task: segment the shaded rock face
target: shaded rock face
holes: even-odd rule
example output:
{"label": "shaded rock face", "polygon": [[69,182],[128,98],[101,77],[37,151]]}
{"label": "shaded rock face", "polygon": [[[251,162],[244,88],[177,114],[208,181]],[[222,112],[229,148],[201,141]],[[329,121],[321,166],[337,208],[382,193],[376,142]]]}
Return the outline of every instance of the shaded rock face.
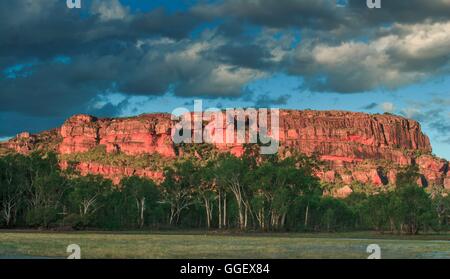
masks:
{"label": "shaded rock face", "polygon": [[[419,182],[424,186],[439,184],[450,188],[450,179],[448,162],[430,155],[432,150],[428,137],[422,133],[420,123],[402,117],[390,115],[375,115],[338,111],[305,111],[283,110],[280,114],[280,150],[292,148],[307,155],[317,155],[325,164],[326,168],[316,174],[325,182],[349,185],[355,182],[377,186],[395,183],[398,171],[403,166],[417,164],[423,177]],[[46,147],[61,154],[70,154],[87,152],[100,145],[105,146],[108,153],[123,153],[132,156],[146,154],[158,154],[168,159],[183,155],[182,151],[177,153],[171,135],[174,125],[170,114],[147,114],[136,117],[124,118],[98,118],[87,115],[77,115],[70,118],[58,129],[36,135],[23,133],[6,143],[5,146],[18,152],[25,153]],[[94,162],[89,163],[83,162],[75,167],[82,173],[99,174],[117,181],[121,176],[138,175],[158,180],[162,180],[162,173],[146,168],[138,169],[100,165]],[[231,153],[237,156],[242,156],[244,149],[242,145],[235,143],[215,145],[218,150]],[[344,196],[350,192],[348,188],[343,188],[339,195]]]}

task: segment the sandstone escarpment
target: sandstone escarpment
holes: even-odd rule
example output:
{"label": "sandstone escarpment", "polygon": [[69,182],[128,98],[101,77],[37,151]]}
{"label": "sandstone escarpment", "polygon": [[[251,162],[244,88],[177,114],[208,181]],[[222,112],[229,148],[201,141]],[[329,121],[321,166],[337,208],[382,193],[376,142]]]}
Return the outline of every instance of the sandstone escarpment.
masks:
{"label": "sandstone escarpment", "polygon": [[[431,155],[432,148],[428,137],[424,135],[418,122],[394,115],[376,115],[339,111],[306,111],[284,110],[280,112],[280,151],[294,149],[307,155],[317,155],[324,163],[324,168],[316,174],[324,181],[337,184],[350,185],[355,182],[379,186],[395,183],[398,171],[401,167],[413,164],[418,164],[422,176],[419,183],[424,186],[439,184],[450,189],[450,178],[448,162]],[[106,157],[114,154],[119,156],[114,165],[88,158],[73,165],[83,174],[99,174],[117,181],[121,176],[137,175],[159,180],[163,179],[161,169],[156,169],[150,163],[130,164],[130,158],[138,158],[157,155],[167,161],[172,160],[178,156],[184,156],[173,142],[171,136],[174,125],[170,114],[148,114],[127,118],[98,118],[87,115],[77,115],[68,119],[61,128],[35,135],[24,133],[2,145],[23,154],[35,150],[43,149],[57,151],[61,156],[88,153],[100,147],[104,147]],[[215,144],[218,151],[230,152],[238,156],[242,155],[244,148],[240,143]],[[346,195],[349,191],[348,187],[342,190],[340,195]],[[127,156],[125,160],[117,154]],[[62,162],[62,166],[66,166],[66,162]],[[208,126],[207,120],[203,125]]]}
{"label": "sandstone escarpment", "polygon": [[167,157],[174,157],[175,153],[170,134],[172,123],[168,114],[152,114],[132,118],[116,119],[98,119],[94,117],[86,115],[76,115],[66,121],[61,127],[60,132],[63,140],[59,147],[60,154],[69,154],[82,152],[86,152],[99,145],[105,145],[107,152],[122,152],[129,155],[137,155],[147,153],[158,153]]}
{"label": "sandstone escarpment", "polygon": [[294,147],[303,153],[310,155],[314,153],[320,155],[323,160],[331,161],[339,165],[371,159],[376,160],[387,160],[402,165],[411,164],[412,157],[410,153],[430,153],[432,149],[428,137],[422,133],[419,123],[415,121],[396,116],[386,115],[371,115],[367,114],[336,111],[283,111],[281,115],[281,123],[280,136],[282,145]]}

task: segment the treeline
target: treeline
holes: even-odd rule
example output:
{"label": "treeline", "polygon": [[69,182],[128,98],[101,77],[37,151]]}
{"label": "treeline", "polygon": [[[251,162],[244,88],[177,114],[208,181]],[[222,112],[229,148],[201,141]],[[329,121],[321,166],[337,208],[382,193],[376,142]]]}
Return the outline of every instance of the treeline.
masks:
{"label": "treeline", "polygon": [[87,229],[209,229],[226,229],[252,231],[324,231],[373,230],[416,234],[420,231],[449,230],[450,198],[444,195],[430,195],[416,184],[418,174],[416,169],[410,168],[399,174],[397,186],[394,191],[384,191],[375,195],[355,193],[345,199],[338,199],[325,195],[320,182],[313,174],[318,166],[316,160],[300,155],[294,155],[285,159],[270,156],[265,158],[248,156],[238,158],[224,154],[207,161],[193,159],[177,162],[165,170],[165,181],[159,185],[150,180],[137,177],[124,178],[119,185],[113,185],[111,181],[98,176],[81,176],[72,170],[60,171],[56,154],[49,153],[44,155],[35,153],[28,156],[14,154],[0,157],[0,228]]}

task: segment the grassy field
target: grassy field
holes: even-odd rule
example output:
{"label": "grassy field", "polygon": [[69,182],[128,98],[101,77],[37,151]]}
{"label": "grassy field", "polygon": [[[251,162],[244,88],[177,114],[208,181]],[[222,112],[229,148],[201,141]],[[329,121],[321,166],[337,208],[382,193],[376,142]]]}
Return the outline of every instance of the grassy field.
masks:
{"label": "grassy field", "polygon": [[450,234],[410,236],[382,235],[369,232],[353,233],[313,234],[237,234],[186,232],[180,233],[120,232],[116,233],[108,232],[76,232],[72,233],[16,231],[0,231],[0,258],[38,258],[42,257],[61,258],[67,257],[66,248],[69,244],[78,244],[81,248],[82,258],[233,258],[350,258],[363,259],[367,258],[366,247],[370,244],[378,244],[382,250],[382,258],[450,258]]}

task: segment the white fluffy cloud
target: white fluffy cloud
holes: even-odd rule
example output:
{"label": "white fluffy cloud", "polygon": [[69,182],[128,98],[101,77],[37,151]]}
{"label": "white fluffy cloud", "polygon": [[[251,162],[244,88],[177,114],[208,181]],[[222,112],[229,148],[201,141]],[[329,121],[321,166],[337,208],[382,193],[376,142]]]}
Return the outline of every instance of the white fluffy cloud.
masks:
{"label": "white fluffy cloud", "polygon": [[[392,89],[418,81],[435,74],[443,73],[448,69],[450,53],[450,21],[439,23],[426,23],[409,25],[403,24],[397,24],[381,30],[382,35],[369,42],[352,40],[335,45],[312,41],[300,45],[294,55],[295,65],[290,69],[295,73],[306,75],[309,79],[311,86],[318,90],[331,90],[341,92],[353,92],[366,91],[382,87]],[[320,75],[320,80],[315,78]]]}

